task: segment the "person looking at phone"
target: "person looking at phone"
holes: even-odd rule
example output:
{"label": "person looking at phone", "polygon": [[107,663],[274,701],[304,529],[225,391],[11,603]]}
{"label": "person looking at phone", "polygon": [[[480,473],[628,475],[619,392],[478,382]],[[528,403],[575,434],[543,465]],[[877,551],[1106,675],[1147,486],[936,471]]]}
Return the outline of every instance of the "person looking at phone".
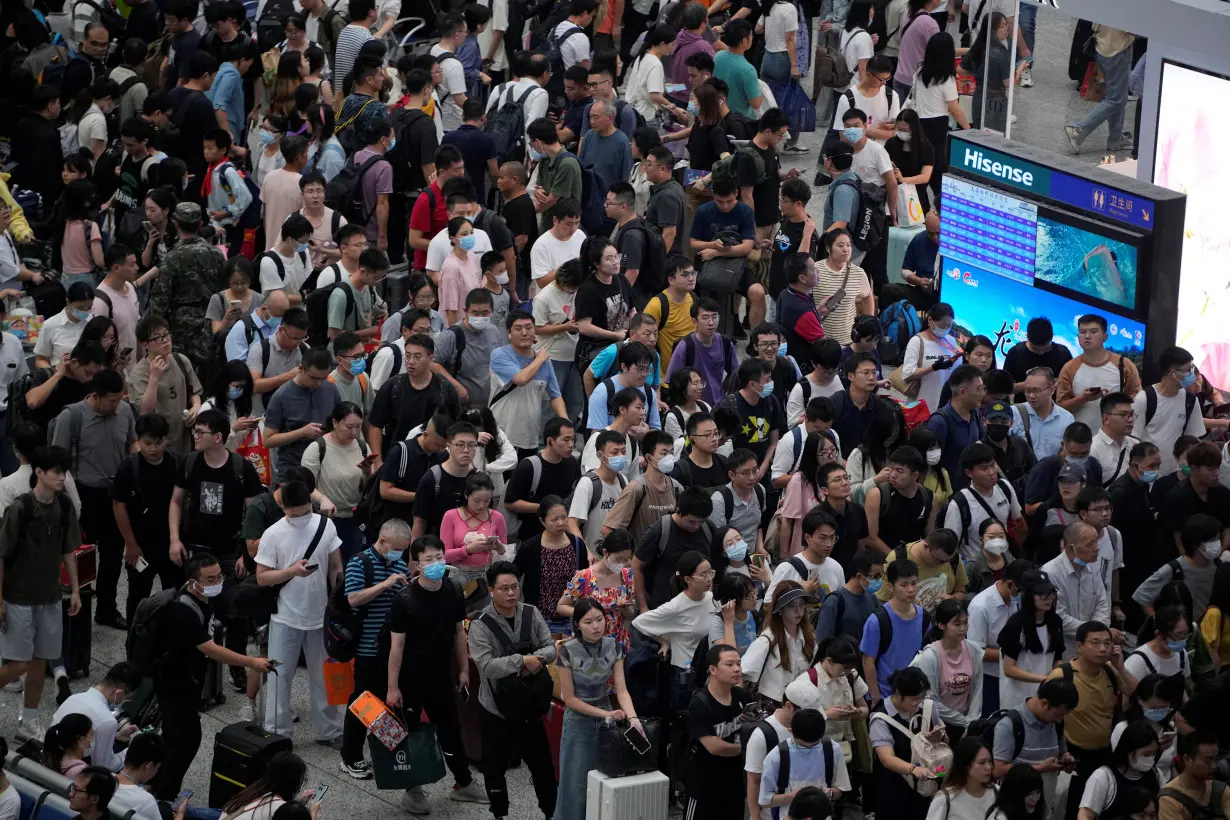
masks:
{"label": "person looking at phone", "polygon": [[1012,716],[1004,714],[995,725],[992,748],[993,776],[1001,780],[1015,764],[1027,764],[1042,775],[1043,791],[1049,805],[1053,806],[1059,772],[1071,770],[1074,761],[1068,750],[1063,731],[1064,719],[1070,711],[1077,708],[1079,697],[1076,685],[1068,680],[1052,678],[1037,686],[1036,693],[1014,709],[1024,730],[1023,742],[1019,744]]}
{"label": "person looking at phone", "polygon": [[139,669],[126,660],[111,667],[99,682],[86,691],[72,695],[59,705],[51,721],[52,726],[59,724],[61,720],[70,715],[81,715],[87,717],[92,727],[92,743],[85,748],[86,754],[94,765],[101,766],[113,772],[118,772],[124,764],[125,756],[114,753],[114,743],[117,739],[126,743],[136,733],[137,725],[130,723],[117,732],[117,720],[112,710],[138,689],[142,682],[142,676]]}
{"label": "person looking at phone", "polygon": [[916,397],[927,402],[933,413],[939,410],[941,393],[960,355],[956,340],[950,334],[955,321],[955,315],[951,305],[939,301],[928,309],[925,328],[910,339],[903,354],[902,375],[905,384],[916,390]]}
{"label": "person looking at phone", "polygon": [[1078,340],[1082,353],[1064,364],[1059,372],[1056,399],[1059,405],[1073,414],[1074,418],[1085,423],[1092,429],[1097,429],[1102,420],[1103,411],[1099,402],[1113,393],[1127,394],[1129,402],[1142,388],[1141,377],[1135,364],[1125,356],[1108,351],[1105,346],[1109,337],[1107,320],[1104,316],[1090,313],[1077,318]]}
{"label": "person looking at phone", "polygon": [[268,403],[265,415],[265,444],[271,448],[277,448],[274,463],[275,474],[280,476],[290,467],[299,465],[309,443],[321,437],[335,407],[340,401],[339,390],[327,379],[333,367],[333,358],[326,350],[313,350],[303,355],[303,363],[292,379],[278,388]]}
{"label": "person looking at phone", "polygon": [[132,808],[135,818],[142,820],[163,820],[156,797],[146,787],[154,781],[166,758],[167,751],[165,742],[159,733],[148,731],[139,731],[129,742],[122,769],[116,776],[116,794],[122,797],[126,806]]}
{"label": "person looking at phone", "polygon": [[[929,799],[919,794],[911,785],[915,780],[936,779],[939,773],[911,763],[910,736],[906,735],[897,724],[910,725],[914,718],[922,715],[930,684],[924,672],[916,667],[907,667],[894,672],[882,685],[883,699],[875,698],[869,721],[869,732],[874,760],[872,787],[876,790],[876,806],[892,806],[895,815],[916,820],[926,815]],[[932,718],[932,730],[924,735],[933,742],[946,740],[946,729],[942,721]],[[876,687],[871,685],[871,696],[875,697]]]}
{"label": "person looking at phone", "polygon": [[148,314],[137,325],[137,339],[142,347],[143,357],[132,369],[129,375],[127,389],[128,398],[141,414],[156,413],[168,422],[168,447],[173,454],[184,455],[191,451],[191,426],[200,410],[203,389],[191,361],[183,354],[174,352],[171,328],[167,320],[157,314]]}
{"label": "person looking at phone", "polygon": [[270,683],[277,690],[267,693],[263,724],[266,730],[289,736],[293,730],[290,705],[292,683],[297,670],[296,660],[302,650],[308,659],[307,669],[312,695],[312,723],[317,742],[339,748],[341,744],[342,722],[341,707],[327,705],[325,694],[323,664],[326,658],[323,635],[324,617],[329,587],[337,584],[342,571],[341,540],[332,521],[313,511],[310,489],[300,482],[291,482],[282,487],[282,508],[286,516],[265,531],[260,540],[255,558],[257,582],[262,586],[284,584],[279,591],[277,609],[270,617],[268,648],[271,657],[283,662],[283,667]]}

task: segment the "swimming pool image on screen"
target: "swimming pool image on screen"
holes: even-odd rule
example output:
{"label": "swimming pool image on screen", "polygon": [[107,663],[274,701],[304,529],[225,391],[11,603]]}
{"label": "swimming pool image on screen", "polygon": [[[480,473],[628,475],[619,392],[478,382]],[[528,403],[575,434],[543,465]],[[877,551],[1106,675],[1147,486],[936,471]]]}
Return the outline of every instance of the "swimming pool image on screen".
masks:
{"label": "swimming pool image on screen", "polygon": [[1132,310],[1136,307],[1137,249],[1124,242],[1106,237],[1039,215],[1035,256],[1035,278]]}

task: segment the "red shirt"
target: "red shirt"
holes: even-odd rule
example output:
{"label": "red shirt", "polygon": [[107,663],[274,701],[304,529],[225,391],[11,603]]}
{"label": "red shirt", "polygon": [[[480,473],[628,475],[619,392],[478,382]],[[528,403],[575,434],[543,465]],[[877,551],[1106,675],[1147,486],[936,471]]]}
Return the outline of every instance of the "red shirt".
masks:
{"label": "red shirt", "polygon": [[[409,222],[409,229],[422,231],[428,241],[447,226],[448,216],[445,201],[438,183],[434,180],[429,187],[418,197],[413,206]],[[427,254],[426,250],[414,249],[413,267],[417,270],[426,270]],[[434,197],[435,205],[434,210],[429,210],[430,202],[429,190]]]}

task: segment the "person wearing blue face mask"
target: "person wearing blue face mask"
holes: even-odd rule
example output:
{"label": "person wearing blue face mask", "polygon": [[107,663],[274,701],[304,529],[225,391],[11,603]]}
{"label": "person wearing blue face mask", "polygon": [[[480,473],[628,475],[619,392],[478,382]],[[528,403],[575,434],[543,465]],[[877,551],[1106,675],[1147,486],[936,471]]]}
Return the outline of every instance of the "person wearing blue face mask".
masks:
{"label": "person wearing blue face mask", "polygon": [[[460,584],[444,581],[447,573],[443,543],[433,535],[425,535],[413,540],[409,552],[412,563],[420,573],[395,599],[388,617],[390,642],[385,669],[387,685],[386,703],[393,708],[402,707],[414,726],[421,711],[425,711],[435,729],[439,743],[455,781],[450,797],[457,801],[486,803],[485,791],[473,779],[462,743],[454,693],[455,688],[466,698],[478,695],[479,680],[471,675],[463,623],[465,613]],[[427,797],[421,786],[407,792],[402,804],[416,814],[427,814]],[[456,687],[451,675],[456,670]]]}
{"label": "person wearing blue face mask", "polygon": [[[1149,442],[1138,442],[1131,447],[1123,473],[1107,487],[1111,500],[1111,523],[1123,536],[1123,567],[1120,571],[1120,590],[1135,590],[1169,559],[1155,547],[1162,535],[1151,491],[1158,478],[1161,454],[1157,446]],[[1139,630],[1145,617],[1140,605],[1129,594],[1120,598],[1125,615],[1125,629],[1134,633]]]}
{"label": "person wearing blue face mask", "polygon": [[1147,386],[1134,397],[1133,408],[1136,414],[1132,435],[1139,440],[1154,442],[1162,452],[1161,474],[1165,475],[1174,471],[1178,465],[1172,451],[1176,441],[1184,434],[1202,438],[1206,431],[1197,396],[1187,389],[1195,384],[1196,372],[1192,354],[1182,347],[1171,347],[1163,350],[1157,363],[1163,375],[1159,382]]}
{"label": "person wearing blue face mask", "polygon": [[1187,682],[1191,677],[1191,659],[1188,654],[1187,643],[1191,634],[1192,626],[1182,608],[1176,605],[1160,606],[1155,612],[1153,622],[1154,636],[1125,658],[1125,669],[1138,680],[1153,672],[1167,677],[1180,676]]}
{"label": "person wearing blue face mask", "polygon": [[[1056,590],[1055,609],[1062,621],[1066,648],[1065,657],[1071,657],[1076,652],[1078,630],[1082,624],[1093,621],[1103,624],[1110,624],[1111,610],[1110,595],[1103,582],[1097,566],[1098,548],[1098,534],[1093,526],[1078,520],[1064,528],[1061,554],[1041,567]],[[1122,634],[1119,629],[1110,629],[1116,640],[1122,640]]]}
{"label": "person wearing blue face mask", "polygon": [[52,367],[58,365],[65,354],[70,353],[79,340],[87,322],[92,318],[91,310],[95,299],[95,292],[92,286],[84,282],[74,282],[67,290],[68,303],[63,311],[47,319],[34,347],[36,362],[35,366],[39,368]]}
{"label": "person wearing blue face mask", "polygon": [[[410,573],[405,552],[410,543],[410,526],[401,519],[393,518],[385,521],[374,544],[348,561],[345,570],[345,587],[347,598],[352,607],[362,607],[363,619],[355,656],[355,688],[348,701],[353,702],[366,690],[382,698],[387,694],[388,673],[387,656],[379,651],[378,636],[393,607],[398,592],[409,584]],[[358,780],[372,777],[370,764],[364,760],[363,748],[367,729],[348,709],[344,723],[340,770]]]}
{"label": "person wearing blue face mask", "polygon": [[987,717],[1000,708],[999,690],[1001,673],[1000,668],[999,635],[1011,615],[1019,610],[1022,581],[1027,571],[1034,569],[1034,563],[1020,558],[1007,564],[998,580],[978,593],[970,603],[967,612],[969,620],[967,639],[984,647],[983,663],[982,716]]}
{"label": "person wearing blue face mask", "polygon": [[590,436],[582,455],[581,466],[585,472],[574,491],[569,509],[568,530],[590,546],[591,551],[595,556],[602,541],[601,531],[607,513],[629,481],[642,473],[637,463],[640,443],[627,434],[627,429],[643,422],[643,400],[634,388],[626,388],[615,395],[614,401],[617,408],[615,421],[605,429]]}
{"label": "person wearing blue face mask", "polygon": [[845,571],[848,578],[846,583],[826,597],[816,625],[817,640],[836,635],[844,635],[857,640],[861,637],[864,623],[878,605],[877,596],[883,585],[885,565],[883,556],[869,549],[858,549],[846,562]]}
{"label": "person wearing blue face mask", "polygon": [[[843,757],[837,743],[826,737],[826,722],[824,714],[817,709],[807,708],[796,711],[791,722],[791,738],[770,749],[764,759],[760,776],[759,801],[760,810],[756,816],[761,820],[778,820],[785,817],[785,808],[790,804],[798,790],[807,786],[823,788],[832,800],[851,790],[851,786]],[[783,768],[789,774],[781,778]]]}
{"label": "person wearing blue face mask", "polygon": [[281,290],[285,293],[291,306],[299,305],[304,301],[300,291],[312,269],[308,247],[313,231],[311,223],[302,214],[292,213],[285,221],[277,224],[273,233],[269,235],[270,249],[256,258],[260,288],[266,300],[275,291]]}
{"label": "person wearing blue face mask", "polygon": [[361,408],[367,407],[369,394],[366,370],[367,360],[362,340],[351,330],[339,332],[333,339],[332,344],[337,366],[330,374],[328,379],[337,389],[342,401],[350,402]]}
{"label": "person wearing blue face mask", "polygon": [[446,229],[452,249],[441,265],[439,283],[439,298],[440,310],[444,314],[446,327],[455,325],[461,318],[467,293],[482,286],[482,276],[479,264],[479,256],[475,251],[477,239],[473,226],[463,214],[451,218]]}

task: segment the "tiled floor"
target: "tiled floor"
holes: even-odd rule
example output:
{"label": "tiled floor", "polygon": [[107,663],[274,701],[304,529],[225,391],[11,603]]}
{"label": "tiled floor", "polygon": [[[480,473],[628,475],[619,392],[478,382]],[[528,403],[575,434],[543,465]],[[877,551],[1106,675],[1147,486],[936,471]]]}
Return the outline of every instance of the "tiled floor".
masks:
{"label": "tiled floor", "polygon": [[[1067,57],[1074,21],[1053,10],[1042,8],[1038,18],[1038,51],[1034,71],[1035,87],[1016,91],[1015,110],[1018,115],[1012,137],[1035,146],[1066,153],[1068,148],[1061,126],[1079,117],[1092,105],[1081,100],[1066,73]],[[322,820],[369,820],[402,813],[397,792],[379,792],[372,781],[356,781],[338,772],[338,752],[312,743],[311,727],[305,722],[309,711],[306,678],[300,671],[293,688],[294,709],[306,719],[295,727],[296,752],[309,764],[309,783],[327,782],[332,786],[322,810]],[[213,735],[223,726],[238,719],[241,696],[231,695],[226,702],[203,715],[204,743],[185,784],[198,794],[194,802],[203,805],[208,791]],[[489,816],[487,806],[451,802],[447,797],[452,785],[451,776],[427,789],[432,805],[432,816],[473,820]],[[98,628],[94,636],[92,673],[95,679],[111,664],[123,659],[123,636],[114,630]],[[523,767],[508,773],[513,816],[528,820],[538,815],[527,771]],[[21,695],[0,692],[0,733],[12,738]],[[811,152],[795,161],[783,162],[784,167],[799,167],[807,181],[813,176],[822,134],[805,135],[804,140]],[[1081,158],[1095,164],[1102,154],[1094,147],[1103,144],[1105,130],[1091,138]],[[46,724],[54,710],[53,689],[49,684],[41,716]],[[815,191],[809,209],[817,218],[822,214],[824,189]],[[72,682],[75,692],[84,689],[90,682],[82,680]],[[1135,103],[1130,103],[1126,120],[1129,129]]]}

